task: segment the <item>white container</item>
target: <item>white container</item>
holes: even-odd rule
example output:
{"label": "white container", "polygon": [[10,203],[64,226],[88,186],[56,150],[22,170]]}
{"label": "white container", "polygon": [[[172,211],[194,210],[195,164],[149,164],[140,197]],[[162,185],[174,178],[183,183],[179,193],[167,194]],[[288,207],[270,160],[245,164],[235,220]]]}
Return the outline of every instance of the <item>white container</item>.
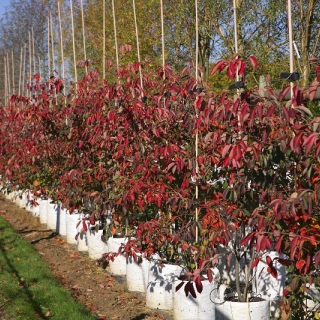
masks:
{"label": "white container", "polygon": [[[148,278],[150,266],[150,261],[142,257],[142,259],[140,254],[138,254],[137,261],[134,261],[133,257],[129,256],[126,262],[126,279],[128,291],[139,292],[146,292],[146,291],[148,284]],[[139,259],[140,261],[142,260],[143,261],[139,264]]]}
{"label": "white container", "polygon": [[[125,255],[121,254],[113,259],[115,260],[113,261],[109,260],[110,271],[112,274],[117,275],[126,275],[126,260]],[[116,238],[110,237],[107,242],[108,246],[108,252],[113,252],[117,253],[121,244],[122,243],[126,243],[127,239],[128,238]]]}
{"label": "white container", "polygon": [[90,258],[94,260],[100,259],[103,254],[109,251],[107,242],[103,242],[101,238],[103,234],[103,230],[100,230],[96,231],[95,229],[91,229],[92,226],[88,227],[91,228],[87,231],[88,247],[88,253]]}
{"label": "white container", "polygon": [[76,240],[76,236],[78,232],[77,227],[77,225],[80,219],[80,214],[75,212],[71,214],[69,213],[67,213],[66,218],[66,233],[67,242],[70,244],[78,245],[78,240]]}
{"label": "white container", "polygon": [[[192,282],[196,295],[196,299],[189,293],[187,297],[184,290],[184,286],[186,285],[187,281],[182,281],[186,284],[178,290],[179,291],[174,290],[174,299],[173,314],[175,320],[208,320],[217,319],[215,316],[215,304],[211,301],[211,297],[215,290],[215,283],[213,280],[211,283],[207,280],[202,281],[203,289],[201,293],[202,294],[198,293],[195,284]],[[181,283],[179,280],[175,282],[175,287]],[[239,319],[243,320],[242,316],[238,316],[234,319]],[[257,320],[257,318],[253,318],[251,319]]]}
{"label": "white container", "polygon": [[152,309],[171,310],[173,309],[173,299],[175,287],[174,285],[175,281],[181,274],[183,270],[181,266],[176,265],[164,264],[161,266],[157,260],[153,260],[150,264],[150,267],[148,280],[148,284],[146,292],[146,306]]}
{"label": "white container", "polygon": [[47,206],[47,224],[48,228],[54,230],[54,232],[57,228],[57,205],[53,203],[51,203],[52,201],[52,199],[48,199]]}
{"label": "white container", "polygon": [[215,303],[215,320],[230,320],[234,319],[249,320],[270,320],[270,302],[267,300],[251,302],[224,301],[224,292],[226,288],[226,285],[221,285],[219,289],[219,297],[214,299]]}
{"label": "white container", "polygon": [[87,223],[82,221],[83,217],[83,216],[81,213],[80,218],[80,220],[82,220],[79,225],[78,224],[77,230],[79,234],[78,235],[78,240],[77,247],[78,251],[84,252],[89,250],[88,249],[87,234],[84,230],[83,223]]}
{"label": "white container", "polygon": [[47,222],[47,205],[49,201],[48,199],[39,199],[39,209],[40,221],[42,224],[46,224]]}
{"label": "white container", "polygon": [[62,204],[59,204],[57,210],[57,227],[58,225],[57,233],[58,233],[62,236],[66,236],[67,232],[66,227],[66,216],[68,211],[67,210],[64,206],[62,209]]}
{"label": "white container", "polygon": [[[254,272],[254,276],[253,291],[259,294],[262,299],[270,301],[270,314],[271,318],[280,318],[281,312],[279,305],[285,287],[286,275],[285,267],[273,258],[278,258],[279,254],[274,251],[270,251],[263,254],[257,266],[253,271]],[[268,266],[266,262],[266,257],[268,256],[273,260],[273,265],[277,271],[278,275],[276,279],[269,273],[267,271]]]}

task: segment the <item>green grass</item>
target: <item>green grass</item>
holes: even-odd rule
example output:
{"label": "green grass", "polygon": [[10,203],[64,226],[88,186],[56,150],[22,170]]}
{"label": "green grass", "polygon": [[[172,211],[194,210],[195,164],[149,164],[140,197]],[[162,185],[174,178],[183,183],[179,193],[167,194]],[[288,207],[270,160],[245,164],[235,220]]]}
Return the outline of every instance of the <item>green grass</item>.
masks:
{"label": "green grass", "polygon": [[63,288],[45,263],[41,259],[39,255],[31,245],[22,239],[2,217],[0,217],[0,311],[1,319],[19,319],[23,320],[32,319],[80,320],[95,319],[85,308],[84,306],[74,300],[68,291]]}

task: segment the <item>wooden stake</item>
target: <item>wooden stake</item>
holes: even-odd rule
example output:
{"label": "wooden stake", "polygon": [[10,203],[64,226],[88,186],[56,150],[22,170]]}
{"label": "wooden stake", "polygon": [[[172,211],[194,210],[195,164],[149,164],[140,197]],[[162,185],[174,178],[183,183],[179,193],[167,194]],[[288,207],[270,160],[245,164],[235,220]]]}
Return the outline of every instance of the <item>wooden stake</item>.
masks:
{"label": "wooden stake", "polygon": [[164,23],[163,6],[163,0],[160,0],[161,14],[161,26],[162,44],[162,56],[163,74],[163,79],[165,79],[165,51],[164,34]]}
{"label": "wooden stake", "polygon": [[119,66],[118,46],[117,39],[116,19],[115,13],[114,0],[112,0],[113,19],[114,31],[115,48],[116,54],[116,60],[117,70]]}
{"label": "wooden stake", "polygon": [[48,28],[47,35],[47,43],[48,49],[47,47],[48,53],[47,51],[48,55],[48,80],[50,79],[51,73],[51,66],[50,49],[50,20],[48,15],[47,20],[47,30]]}
{"label": "wooden stake", "polygon": [[55,69],[55,63],[54,46],[54,39],[52,23],[52,15],[50,10],[49,15],[50,26],[51,40],[51,48],[52,56],[51,54],[52,60],[52,65],[53,69],[52,71],[54,75]]}
{"label": "wooden stake", "polygon": [[6,61],[7,63],[7,75],[8,91],[8,100],[11,94],[11,90],[10,71],[9,58],[9,54],[7,53]]}
{"label": "wooden stake", "polygon": [[36,59],[35,50],[34,35],[33,26],[31,30],[32,40],[32,48],[33,64],[33,73],[35,76],[36,72]]}
{"label": "wooden stake", "polygon": [[29,95],[30,99],[32,96],[32,92],[31,87],[32,89],[32,49],[31,38],[31,34],[29,30]]}
{"label": "wooden stake", "polygon": [[[198,130],[196,130],[195,145],[196,166],[196,184],[195,189],[196,209],[195,213],[196,217],[196,223],[199,223],[198,222],[199,211],[198,204],[199,193],[198,182],[199,169],[198,158]],[[195,0],[195,15],[196,35],[196,54],[195,65],[196,71],[195,69],[196,87],[198,84],[198,40],[199,36],[198,27],[198,4],[197,0]],[[196,224],[196,232],[195,241],[198,242],[198,233],[199,233],[198,229],[198,225]],[[196,115],[197,119],[198,117],[198,112]]]}
{"label": "wooden stake", "polygon": [[15,91],[15,75],[14,62],[14,58],[13,49],[11,52],[12,68],[12,92],[14,95]]}
{"label": "wooden stake", "polygon": [[105,5],[105,1],[107,0],[102,0],[103,2],[103,50],[102,65],[103,75],[103,79],[105,79],[106,72],[105,68],[106,69],[105,53],[106,47],[106,24],[105,9],[106,11]]}
{"label": "wooden stake", "polygon": [[18,92],[19,97],[21,94],[21,83],[22,67],[22,61],[23,51],[23,47],[21,47],[20,54],[20,62],[19,75],[19,79]]}
{"label": "wooden stake", "polygon": [[[290,73],[293,73],[294,69],[294,57],[293,38],[292,24],[291,11],[291,0],[288,0],[287,10],[288,18],[288,26],[289,40],[290,58]],[[290,82],[291,88],[291,99],[293,99],[293,89],[294,85],[293,82]]]}
{"label": "wooden stake", "polygon": [[26,65],[26,51],[27,45],[28,44],[24,43],[24,47],[23,60],[23,66],[22,83],[22,93],[25,97],[26,93],[26,86],[25,81]]}
{"label": "wooden stake", "polygon": [[[82,23],[83,43],[84,55],[85,65],[85,69],[86,75],[88,71],[87,66],[87,62],[86,64],[87,59],[86,52],[86,44],[85,37],[84,20],[84,14],[83,5],[83,1],[81,0],[81,9]],[[104,1],[105,3],[105,0]]]}
{"label": "wooden stake", "polygon": [[4,102],[5,106],[7,106],[8,100],[8,90],[7,75],[7,67],[6,56],[4,56],[4,71],[5,83],[4,96],[5,100]]}
{"label": "wooden stake", "polygon": [[[62,77],[65,82],[65,72],[64,55],[63,40],[63,36],[61,23],[61,19],[60,4],[58,0],[58,12],[59,24],[60,42],[61,57],[62,63]],[[65,94],[65,85],[63,90],[64,96]]]}
{"label": "wooden stake", "polygon": [[138,59],[139,67],[140,83],[142,92],[142,97],[144,96],[143,89],[143,81],[142,77],[141,62],[140,56],[139,41],[138,28],[137,24],[136,11],[135,4],[135,0],[133,0],[133,7],[134,17],[135,27],[136,35],[137,51],[137,55]]}
{"label": "wooden stake", "polygon": [[75,44],[74,27],[73,10],[72,0],[70,0],[71,19],[72,27],[72,32],[73,48],[74,67],[74,73],[76,88],[77,90],[77,81],[78,83],[77,76],[77,70],[76,61]]}

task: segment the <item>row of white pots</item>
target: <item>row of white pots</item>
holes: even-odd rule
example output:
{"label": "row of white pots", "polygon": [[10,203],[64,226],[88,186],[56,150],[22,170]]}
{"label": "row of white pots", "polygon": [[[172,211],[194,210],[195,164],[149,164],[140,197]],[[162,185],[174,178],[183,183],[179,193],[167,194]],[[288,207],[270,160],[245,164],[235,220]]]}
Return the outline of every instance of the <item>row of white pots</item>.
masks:
{"label": "row of white pots", "polygon": [[[216,282],[203,281],[203,291],[194,299],[190,293],[187,297],[183,287],[176,292],[176,286],[182,282],[178,278],[182,273],[182,267],[175,265],[160,264],[156,255],[152,261],[143,258],[141,263],[135,262],[130,255],[127,260],[125,256],[120,254],[108,263],[112,274],[126,276],[128,291],[142,292],[146,293],[146,305],[151,309],[173,310],[174,318],[178,320],[210,319],[239,319],[239,314],[243,314],[240,319],[264,319],[264,315],[269,314],[269,306],[268,301],[263,301],[263,305],[255,303],[256,308],[249,307],[245,304],[228,302],[220,303]],[[99,259],[103,253],[110,252],[118,252],[120,246],[128,240],[124,238],[109,238],[107,243],[101,241],[102,230],[97,231],[94,225],[85,232],[83,232],[82,214],[78,213],[69,214],[65,208],[60,204],[52,203],[51,199],[37,199],[38,206],[33,207],[29,205],[33,196],[31,192],[25,192],[15,191],[13,195],[8,195],[9,199],[15,201],[17,205],[28,210],[40,218],[40,222],[46,225],[51,229],[66,237],[68,244],[76,245],[79,251],[88,251],[89,257],[93,259]],[[259,309],[263,316],[256,315],[252,317],[253,309]],[[239,304],[246,310],[241,313],[238,309]],[[244,314],[249,315],[246,318]]]}
{"label": "row of white pots", "polygon": [[[221,320],[232,319],[270,319],[270,300],[271,302],[271,315],[275,317],[276,299],[283,289],[285,276],[283,272],[284,268],[280,264],[275,266],[280,273],[281,279],[276,281],[262,270],[267,267],[260,263],[256,273],[259,277],[255,282],[256,291],[266,300],[247,303],[224,301],[224,285],[218,290],[216,282],[203,281],[203,292],[194,298],[189,294],[186,298],[184,287],[177,291],[176,287],[181,281],[177,280],[182,271],[181,266],[171,265],[161,265],[155,256],[152,261],[142,258],[142,263],[136,263],[130,255],[127,260],[124,255],[120,254],[109,262],[110,272],[116,275],[126,276],[128,291],[146,292],[146,303],[148,307],[154,309],[173,310],[174,319],[217,319]],[[109,238],[107,242],[101,242],[102,230],[96,230],[95,226],[91,226],[85,233],[83,226],[82,215],[77,212],[71,214],[60,204],[54,203],[49,199],[37,199],[38,206],[30,206],[34,195],[30,192],[15,191],[10,193],[5,193],[6,197],[40,218],[41,223],[46,224],[51,229],[66,237],[68,243],[76,245],[79,251],[88,251],[89,257],[93,259],[99,259],[105,252],[118,252],[120,246],[128,240],[124,238]],[[224,268],[218,271],[223,277],[228,276],[232,278],[232,274],[226,268],[227,263],[219,263]]]}

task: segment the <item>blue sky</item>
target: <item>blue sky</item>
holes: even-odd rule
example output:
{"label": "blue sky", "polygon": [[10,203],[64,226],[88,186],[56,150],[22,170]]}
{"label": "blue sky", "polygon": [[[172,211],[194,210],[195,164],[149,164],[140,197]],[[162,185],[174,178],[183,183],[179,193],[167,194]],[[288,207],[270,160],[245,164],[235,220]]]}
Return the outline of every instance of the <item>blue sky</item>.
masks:
{"label": "blue sky", "polygon": [[9,6],[9,5],[11,1],[12,0],[0,0],[0,17],[2,17],[2,15],[3,15],[5,11],[5,7],[8,6]]}

